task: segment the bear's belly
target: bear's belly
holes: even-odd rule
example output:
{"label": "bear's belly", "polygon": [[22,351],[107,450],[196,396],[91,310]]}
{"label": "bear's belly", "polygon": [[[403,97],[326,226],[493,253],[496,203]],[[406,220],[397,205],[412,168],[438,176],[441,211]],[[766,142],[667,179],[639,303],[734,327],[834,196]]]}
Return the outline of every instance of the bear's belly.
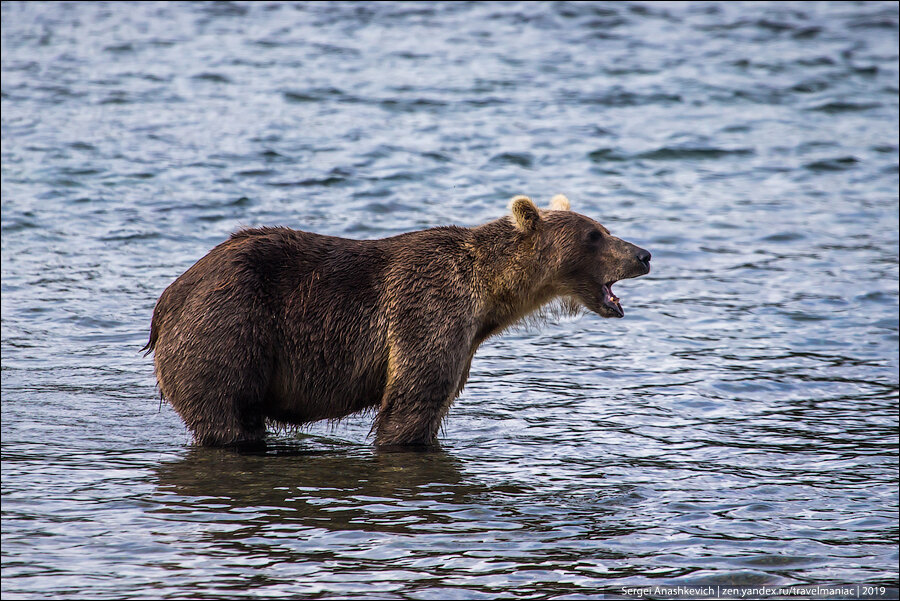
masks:
{"label": "bear's belly", "polygon": [[309,369],[313,366],[296,366],[292,369],[281,369],[276,373],[264,402],[265,417],[271,421],[298,425],[324,419],[338,419],[368,409],[376,408],[381,402],[386,382],[386,365],[369,365],[363,368],[341,370]]}

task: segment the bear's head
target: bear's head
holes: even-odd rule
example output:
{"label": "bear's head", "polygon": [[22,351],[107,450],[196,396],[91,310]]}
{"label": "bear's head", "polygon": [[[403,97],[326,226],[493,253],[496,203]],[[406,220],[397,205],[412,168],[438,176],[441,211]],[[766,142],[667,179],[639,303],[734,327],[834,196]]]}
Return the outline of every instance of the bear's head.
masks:
{"label": "bear's head", "polygon": [[651,254],[645,250],[611,235],[608,229],[593,219],[571,211],[568,199],[562,195],[556,195],[547,209],[539,209],[527,196],[516,196],[510,203],[513,221],[524,242],[534,249],[537,258],[543,267],[543,280],[552,290],[552,295],[572,300],[603,317],[623,317],[624,313],[620,301],[612,292],[612,285],[619,280],[637,277],[649,273]]}

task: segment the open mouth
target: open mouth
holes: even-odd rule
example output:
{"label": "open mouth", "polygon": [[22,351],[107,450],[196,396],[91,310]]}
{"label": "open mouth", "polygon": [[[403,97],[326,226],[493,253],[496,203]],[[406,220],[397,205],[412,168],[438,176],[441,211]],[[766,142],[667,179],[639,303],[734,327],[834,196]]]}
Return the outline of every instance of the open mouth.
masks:
{"label": "open mouth", "polygon": [[624,317],[624,312],[620,303],[620,299],[613,294],[612,290],[612,286],[616,281],[610,281],[602,286],[602,295],[603,293],[602,301],[603,305],[611,311],[618,317]]}

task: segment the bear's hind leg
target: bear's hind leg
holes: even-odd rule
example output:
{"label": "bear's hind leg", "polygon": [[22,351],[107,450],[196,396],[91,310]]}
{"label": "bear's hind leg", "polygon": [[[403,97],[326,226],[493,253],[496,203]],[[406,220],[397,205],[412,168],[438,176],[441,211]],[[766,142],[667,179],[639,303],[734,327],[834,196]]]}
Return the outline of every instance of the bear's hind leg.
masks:
{"label": "bear's hind leg", "polygon": [[[192,432],[197,443],[204,446],[251,448],[264,445],[266,430],[262,400],[268,388],[271,371],[268,358],[258,344],[246,337],[204,336],[202,332],[193,336],[162,336],[155,353],[156,372],[161,391]],[[209,344],[212,339],[219,344]]]}
{"label": "bear's hind leg", "polygon": [[[226,447],[233,448],[237,450],[251,450],[264,448],[266,431],[264,419],[258,408],[258,402],[236,402],[227,406],[213,420],[205,416],[190,423],[185,419],[193,433],[197,443],[203,446]],[[242,411],[241,406],[247,408]]]}
{"label": "bear's hind leg", "polygon": [[228,382],[213,383],[209,378],[200,377],[195,368],[188,378],[177,381],[173,391],[162,388],[165,396],[193,434],[196,443],[203,446],[232,447],[239,449],[249,449],[264,446],[265,436],[265,420],[260,407],[261,391],[259,386],[245,380],[240,376],[228,378]]}

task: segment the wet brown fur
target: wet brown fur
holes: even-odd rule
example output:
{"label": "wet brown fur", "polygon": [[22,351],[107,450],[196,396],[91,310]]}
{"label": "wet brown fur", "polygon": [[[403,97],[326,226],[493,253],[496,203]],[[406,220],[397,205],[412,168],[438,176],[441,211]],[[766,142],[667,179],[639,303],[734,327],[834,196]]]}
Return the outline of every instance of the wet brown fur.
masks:
{"label": "wet brown fur", "polygon": [[[376,445],[434,444],[442,418],[466,382],[474,353],[484,340],[557,300],[568,311],[582,306],[609,318],[598,296],[602,283],[642,275],[649,270],[649,254],[613,236],[599,223],[569,210],[566,197],[555,197],[549,210],[539,210],[527,197],[513,198],[511,215],[474,228],[440,227],[377,240],[352,240],[276,227],[241,230],[203,257],[165,290],[155,306],[147,348],[154,352],[155,371],[162,395],[173,405],[201,445],[254,445],[264,441],[267,422],[284,428],[343,416],[375,408]],[[602,232],[599,241],[587,236],[594,230]],[[644,262],[636,258],[637,251],[647,254]]]}

